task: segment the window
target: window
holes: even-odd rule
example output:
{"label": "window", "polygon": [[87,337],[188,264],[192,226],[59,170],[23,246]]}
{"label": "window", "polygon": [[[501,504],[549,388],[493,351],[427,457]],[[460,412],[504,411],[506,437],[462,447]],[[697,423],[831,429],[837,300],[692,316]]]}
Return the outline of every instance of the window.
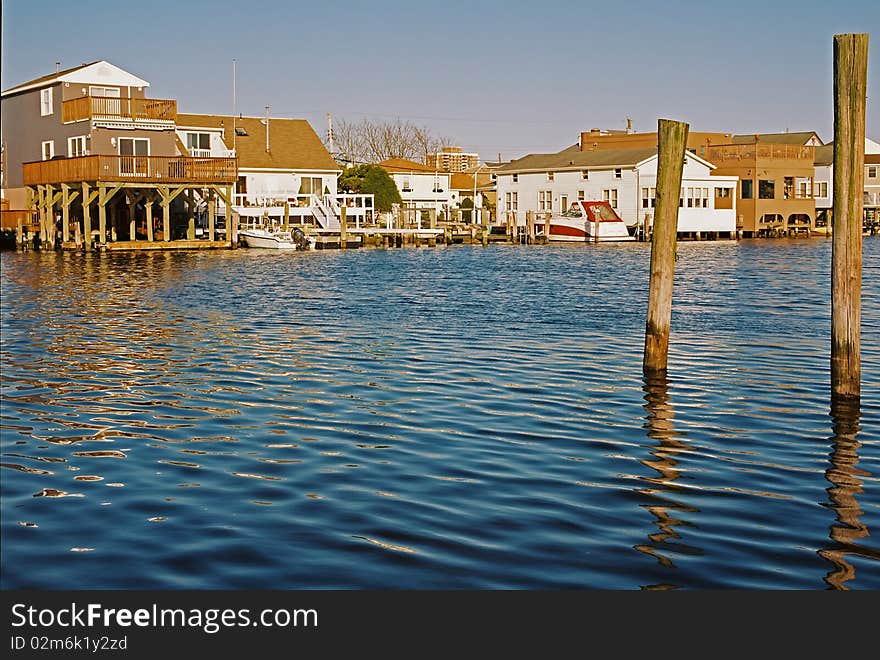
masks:
{"label": "window", "polygon": [[741,199],[754,199],[754,181],[750,179],[745,179],[741,181]]}
{"label": "window", "polygon": [[404,177],[402,181],[402,189],[401,187],[402,192],[412,192],[411,182],[409,177]]}
{"label": "window", "polygon": [[642,190],[642,208],[646,209],[649,208],[656,208],[656,187],[643,187]]}
{"label": "window", "polygon": [[321,177],[313,177],[301,176],[301,183],[299,193],[301,195],[321,195],[323,182]]}
{"label": "window", "polygon": [[687,188],[686,200],[686,204],[688,208],[693,208],[695,205],[694,188]]}
{"label": "window", "polygon": [[878,168],[874,166],[870,166],[872,167],[868,167],[868,175],[867,173],[868,178],[877,178],[877,170]]}
{"label": "window", "polygon": [[192,157],[210,157],[211,153],[211,144],[210,133],[186,132],[186,147]]}
{"label": "window", "polygon": [[814,184],[814,192],[816,197],[820,197],[824,198],[828,197],[828,182],[819,182]]}
{"label": "window", "polygon": [[518,193],[514,192],[507,192],[505,197],[506,205],[508,211],[517,211],[517,201]]}
{"label": "window", "polygon": [[793,198],[794,194],[794,177],[784,177],[784,181],[783,196],[784,199],[789,199]]}
{"label": "window", "polygon": [[135,176],[146,176],[147,170],[149,151],[149,139],[143,138],[118,138],[118,147],[120,158],[120,174]]}
{"label": "window", "polygon": [[775,199],[775,180],[759,180],[759,185],[758,187],[759,199]]}
{"label": "window", "polygon": [[514,183],[518,182],[518,174],[513,174],[512,177],[513,184]]}
{"label": "window", "polygon": [[49,160],[53,158],[55,154],[54,149],[54,141],[44,141],[41,148],[42,160]]}
{"label": "window", "polygon": [[68,138],[68,157],[77,157],[86,155],[86,136],[80,136]]}
{"label": "window", "polygon": [[239,176],[237,183],[237,194],[247,194],[248,190],[247,189],[247,176]]}
{"label": "window", "polygon": [[53,115],[53,91],[52,87],[41,90],[40,94],[41,106],[41,116]]}
{"label": "window", "polygon": [[589,178],[589,171],[587,170],[583,170],[581,174],[582,178],[582,180],[588,180]]}
{"label": "window", "polygon": [[798,185],[797,197],[801,199],[805,199],[810,197],[810,186],[809,181],[800,181]]}
{"label": "window", "polygon": [[564,212],[568,210],[568,195],[564,195],[560,197],[560,212]]}
{"label": "window", "polygon": [[619,168],[614,170],[614,178],[617,179],[621,179],[622,177],[622,170]]}
{"label": "window", "polygon": [[618,189],[603,189],[603,200],[609,203],[613,208],[617,208],[618,200]]}
{"label": "window", "polygon": [[552,211],[552,191],[539,191],[538,196],[538,211]]}
{"label": "window", "polygon": [[548,172],[547,175],[547,180],[550,181],[554,181],[554,172]]}
{"label": "window", "polygon": [[732,198],[732,188],[722,188],[720,187],[715,189],[715,198]]}
{"label": "window", "polygon": [[585,199],[585,191],[583,190],[578,190],[577,193],[577,200],[580,201],[584,201]]}

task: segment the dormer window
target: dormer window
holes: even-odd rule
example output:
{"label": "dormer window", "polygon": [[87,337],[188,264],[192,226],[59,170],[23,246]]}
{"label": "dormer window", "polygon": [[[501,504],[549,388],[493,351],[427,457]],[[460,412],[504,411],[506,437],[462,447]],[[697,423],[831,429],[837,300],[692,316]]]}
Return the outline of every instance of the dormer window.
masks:
{"label": "dormer window", "polygon": [[235,128],[235,132],[236,136],[245,137],[243,136],[248,136],[247,130],[244,127],[238,126]]}

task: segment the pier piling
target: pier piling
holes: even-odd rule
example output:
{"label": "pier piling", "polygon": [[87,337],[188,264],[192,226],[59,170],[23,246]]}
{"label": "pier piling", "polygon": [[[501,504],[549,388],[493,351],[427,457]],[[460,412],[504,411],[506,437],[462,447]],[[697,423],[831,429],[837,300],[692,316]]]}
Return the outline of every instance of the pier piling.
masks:
{"label": "pier piling", "polygon": [[689,127],[687,123],[662,119],[658,123],[658,161],[655,216],[651,249],[649,298],[645,338],[643,369],[646,374],[664,373],[667,369],[668,347],[670,330],[678,213],[683,165]]}
{"label": "pier piling", "polygon": [[860,398],[860,344],[862,245],[865,129],[868,40],[868,34],[843,34],[834,36],[833,54],[834,88],[833,204],[832,265],[831,387],[833,396]]}

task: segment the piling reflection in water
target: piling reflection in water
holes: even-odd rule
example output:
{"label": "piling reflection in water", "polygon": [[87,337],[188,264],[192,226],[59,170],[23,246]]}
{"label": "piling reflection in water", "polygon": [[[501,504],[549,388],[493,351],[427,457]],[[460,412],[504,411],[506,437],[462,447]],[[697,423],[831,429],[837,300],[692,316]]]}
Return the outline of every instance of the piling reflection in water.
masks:
{"label": "piling reflection in water", "polygon": [[880,552],[860,545],[857,541],[869,536],[869,530],[858,517],[864,512],[860,509],[856,496],[863,493],[863,481],[872,474],[857,467],[859,460],[858,451],[862,444],[856,439],[860,429],[860,403],[858,399],[832,397],[831,411],[833,435],[830,439],[832,443],[829,468],[825,471],[825,477],[832,485],[826,489],[829,499],[828,506],[836,511],[836,519],[830,528],[829,538],[834,543],[819,551],[820,555],[834,566],[823,579],[832,589],[847,590],[847,583],[855,578],[856,572],[848,557],[861,557],[876,560],[880,559]]}
{"label": "piling reflection in water", "polygon": [[[677,517],[675,512],[699,513],[699,509],[678,502],[671,496],[682,488],[677,482],[681,473],[676,456],[689,447],[678,438],[683,434],[675,429],[673,421],[675,416],[669,393],[669,381],[665,375],[645,376],[643,388],[645,402],[647,438],[658,443],[650,452],[653,458],[639,461],[644,465],[656,471],[660,476],[642,478],[651,485],[637,492],[649,497],[652,503],[643,505],[654,517],[658,531],[648,534],[649,543],[633,546],[638,551],[655,557],[665,568],[676,568],[671,555],[680,554],[694,556],[703,555],[700,549],[682,542],[678,527],[685,527],[693,524]],[[669,588],[674,585],[654,585],[646,588],[655,589]]]}

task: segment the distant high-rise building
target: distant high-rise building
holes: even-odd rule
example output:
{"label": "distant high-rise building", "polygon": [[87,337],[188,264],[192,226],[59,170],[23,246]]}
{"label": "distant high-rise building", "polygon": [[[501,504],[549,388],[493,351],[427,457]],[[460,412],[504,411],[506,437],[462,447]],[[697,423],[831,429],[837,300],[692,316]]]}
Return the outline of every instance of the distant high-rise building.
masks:
{"label": "distant high-rise building", "polygon": [[452,147],[446,146],[439,152],[427,155],[426,164],[431,167],[443,172],[463,172],[477,167],[479,163],[479,155],[475,153],[463,153],[461,147]]}

